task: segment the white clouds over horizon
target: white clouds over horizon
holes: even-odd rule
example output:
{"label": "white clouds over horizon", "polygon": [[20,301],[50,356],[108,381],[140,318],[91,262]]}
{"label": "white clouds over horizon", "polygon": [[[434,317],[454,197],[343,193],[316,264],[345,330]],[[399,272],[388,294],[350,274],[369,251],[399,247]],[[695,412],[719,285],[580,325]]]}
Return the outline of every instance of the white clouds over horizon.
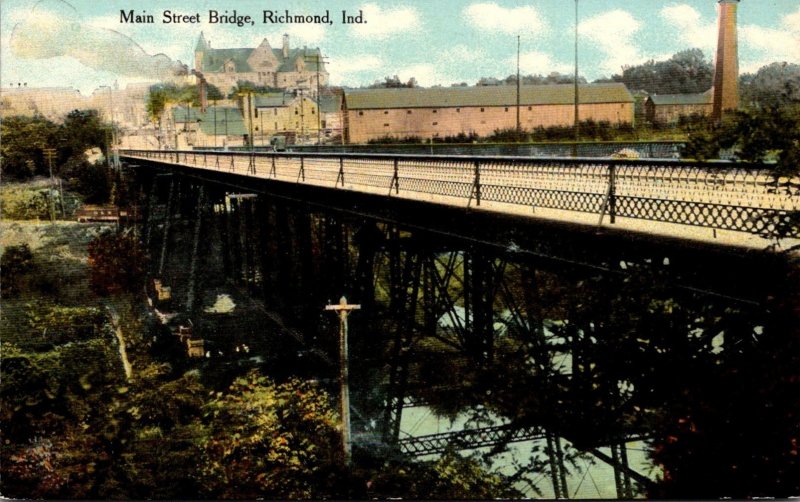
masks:
{"label": "white clouds over horizon", "polygon": [[355,85],[370,83],[376,79],[385,65],[385,61],[378,56],[366,54],[352,56],[349,60],[343,57],[339,58],[332,58],[327,67],[332,80],[332,84],[337,85],[342,85],[346,84]]}
{"label": "white clouds over horizon", "polygon": [[362,24],[356,24],[351,27],[352,33],[361,38],[381,40],[399,34],[418,31],[421,27],[421,18],[417,9],[413,7],[402,6],[386,9],[374,3],[362,5],[363,16],[366,22]]}
{"label": "white clouds over horizon", "polygon": [[493,3],[476,3],[471,5],[464,10],[463,15],[467,22],[478,29],[495,33],[500,32],[505,34],[541,36],[549,31],[549,25],[535,7],[530,6],[511,8],[502,7]]}
{"label": "white clouds over horizon", "polygon": [[574,67],[569,64],[556,61],[549,54],[537,51],[533,51],[520,54],[520,68],[523,75],[531,74],[532,75],[541,75],[546,76],[553,72],[557,72],[563,74],[571,73]]}
{"label": "white clouds over horizon", "polygon": [[620,73],[623,66],[641,63],[645,59],[635,43],[634,36],[641,28],[641,23],[625,10],[615,9],[592,17],[579,23],[578,27],[579,35],[595,43],[604,56],[603,60],[599,62],[599,69],[606,74]]}
{"label": "white clouds over horizon", "polygon": [[662,8],[659,15],[670,24],[677,29],[675,33],[677,39],[689,45],[689,48],[699,48],[708,54],[713,52],[716,46],[717,28],[716,19],[705,23],[701,18],[701,14],[692,6],[685,4],[674,4]]}

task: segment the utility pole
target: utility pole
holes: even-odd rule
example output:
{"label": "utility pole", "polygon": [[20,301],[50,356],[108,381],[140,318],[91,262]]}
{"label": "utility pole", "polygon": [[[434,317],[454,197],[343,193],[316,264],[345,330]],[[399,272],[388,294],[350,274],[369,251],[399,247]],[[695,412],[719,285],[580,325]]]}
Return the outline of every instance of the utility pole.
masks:
{"label": "utility pole", "polygon": [[[55,206],[53,198],[53,194],[56,189],[55,180],[53,174],[53,160],[57,151],[53,148],[44,148],[43,151],[44,155],[47,157],[49,169],[49,173],[51,185],[50,194],[48,198],[50,203],[50,214],[51,222],[53,222],[55,217]],[[63,215],[63,195],[62,197],[62,217]]]}
{"label": "utility pole", "polygon": [[517,39],[517,62],[516,101],[516,128],[518,135],[521,131],[520,112],[520,37],[518,34]]}
{"label": "utility pole", "polygon": [[316,74],[317,92],[316,96],[317,100],[317,107],[318,129],[318,145],[321,144],[321,107],[320,74],[320,68],[322,64],[328,62],[328,58],[322,56],[320,52],[318,52],[315,58],[310,59],[306,56],[306,62],[316,62]]}
{"label": "utility pole", "polygon": [[350,415],[349,389],[348,376],[348,327],[347,318],[351,310],[357,310],[362,307],[357,304],[348,304],[346,298],[342,296],[338,304],[333,304],[325,306],[325,310],[338,312],[340,324],[340,400],[342,424],[342,445],[345,463],[350,465],[352,453],[351,444]]}
{"label": "utility pole", "polygon": [[575,133],[572,155],[573,157],[577,157],[577,152],[579,137],[579,97],[578,74],[578,10],[579,0],[575,0],[575,17],[574,50],[575,65],[574,80],[574,135]]}

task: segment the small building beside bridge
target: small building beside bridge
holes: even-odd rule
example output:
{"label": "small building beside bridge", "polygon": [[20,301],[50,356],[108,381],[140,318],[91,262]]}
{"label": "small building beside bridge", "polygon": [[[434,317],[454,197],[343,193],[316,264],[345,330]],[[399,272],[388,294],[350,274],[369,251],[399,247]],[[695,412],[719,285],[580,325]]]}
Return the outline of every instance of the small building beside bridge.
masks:
{"label": "small building beside bridge", "polygon": [[[345,140],[351,143],[360,143],[387,136],[396,138],[417,137],[424,139],[471,134],[486,136],[497,130],[516,127],[517,107],[517,90],[515,86],[477,86],[473,87],[364,89],[344,90],[344,114]],[[574,121],[574,86],[570,84],[522,86],[519,95],[520,127],[526,131],[539,127],[572,126]],[[623,83],[608,83],[604,84],[587,84],[579,86],[579,119],[615,124],[634,123],[634,98]]]}
{"label": "small building beside bridge", "polygon": [[713,95],[711,90],[704,93],[690,94],[673,94],[651,95],[646,98],[644,104],[646,120],[651,123],[665,125],[677,123],[683,117],[701,116],[703,117],[710,116],[712,111]]}

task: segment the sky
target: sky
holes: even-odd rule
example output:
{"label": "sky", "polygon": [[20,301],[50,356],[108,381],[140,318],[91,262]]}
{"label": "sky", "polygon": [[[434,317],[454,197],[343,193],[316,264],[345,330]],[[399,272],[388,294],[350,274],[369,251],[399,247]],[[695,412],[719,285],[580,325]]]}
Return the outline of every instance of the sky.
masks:
{"label": "sky", "polygon": [[[564,0],[235,0],[1,0],[0,5],[0,84],[4,87],[24,82],[30,87],[73,87],[88,95],[99,86],[154,80],[178,61],[192,65],[194,47],[201,30],[214,48],[255,47],[266,37],[273,47],[280,47],[282,34],[289,33],[292,46],[320,47],[328,62],[331,85],[361,86],[397,74],[403,81],[413,77],[423,86],[474,83],[482,77],[505,77],[516,72],[517,40],[520,36],[520,62],[522,74],[573,73],[574,65],[575,2]],[[579,0],[579,73],[591,80],[620,73],[623,66],[664,59],[681,50],[700,47],[710,61],[716,45],[717,0]],[[800,0],[742,0],[738,7],[740,72],[752,72],[772,62],[800,63]],[[334,24],[263,24],[264,9],[296,15],[330,14]],[[209,24],[208,11],[252,16],[253,25]],[[163,11],[190,15],[200,13],[200,24],[163,24]],[[120,23],[120,10],[155,15],[155,24]],[[355,15],[362,11],[365,24],[342,24],[341,10]]]}

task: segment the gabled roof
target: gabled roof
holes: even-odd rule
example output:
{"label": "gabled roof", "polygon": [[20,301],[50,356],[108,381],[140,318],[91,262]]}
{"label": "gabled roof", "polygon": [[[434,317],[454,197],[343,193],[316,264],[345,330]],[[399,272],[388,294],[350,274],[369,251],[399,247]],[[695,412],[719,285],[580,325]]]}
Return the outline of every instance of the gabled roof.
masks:
{"label": "gabled roof", "polygon": [[709,92],[704,93],[692,94],[674,94],[652,95],[647,98],[655,105],[710,105],[713,101],[713,95]]}
{"label": "gabled roof", "polygon": [[203,32],[201,32],[200,36],[199,36],[197,44],[196,43],[195,51],[204,50],[208,49],[208,44],[204,36]]}
{"label": "gabled roof", "polygon": [[204,50],[202,64],[203,71],[208,72],[223,72],[225,63],[229,60],[234,62],[236,72],[248,72],[253,71],[247,61],[253,49],[249,48],[219,49],[209,49]]}
{"label": "gabled roof", "polygon": [[[373,89],[346,90],[345,95],[348,109],[419,108],[470,106],[515,106],[517,98],[516,86],[477,86],[467,87]],[[540,105],[574,104],[574,86],[570,84],[520,86],[520,105]],[[579,86],[579,101],[583,104],[623,102],[621,103],[633,103],[634,99],[623,83],[611,83],[607,84],[587,84]]]}
{"label": "gabled roof", "polygon": [[274,93],[254,95],[253,100],[254,106],[257,108],[270,108],[287,106],[297,97],[290,93],[284,93]]}
{"label": "gabled roof", "polygon": [[[206,72],[223,72],[225,62],[232,59],[237,73],[254,71],[247,61],[255,48],[241,48],[213,49],[206,46],[203,50],[202,68]],[[307,71],[316,72],[319,64],[319,72],[326,72],[319,48],[310,49],[302,48],[290,49],[288,58],[283,58],[283,50],[279,48],[271,48],[278,63],[277,72],[290,72],[295,71],[295,62],[299,59],[303,60]],[[201,33],[201,41],[205,41]]]}

